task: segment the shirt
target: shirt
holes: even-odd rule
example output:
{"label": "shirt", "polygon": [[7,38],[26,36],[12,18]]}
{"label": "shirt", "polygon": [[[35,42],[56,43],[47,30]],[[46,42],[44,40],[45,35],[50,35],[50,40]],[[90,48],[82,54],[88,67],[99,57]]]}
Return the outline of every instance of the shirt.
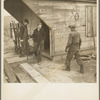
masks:
{"label": "shirt", "polygon": [[44,39],[45,41],[45,34],[43,29],[40,29],[39,32],[37,28],[36,28],[33,33],[30,37],[33,38],[34,42],[41,43]]}
{"label": "shirt", "polygon": [[[81,43],[81,41],[80,34],[76,31],[74,31],[70,33],[68,38],[67,47],[66,45],[67,49],[69,47],[75,47],[75,46],[79,47],[80,47]],[[74,45],[74,46],[73,46],[73,45]]]}

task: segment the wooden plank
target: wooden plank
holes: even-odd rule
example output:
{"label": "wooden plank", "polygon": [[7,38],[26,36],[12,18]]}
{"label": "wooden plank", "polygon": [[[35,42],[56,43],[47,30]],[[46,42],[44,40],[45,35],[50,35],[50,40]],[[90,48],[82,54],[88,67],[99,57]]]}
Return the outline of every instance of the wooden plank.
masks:
{"label": "wooden plank", "polygon": [[92,17],[93,17],[92,13],[93,15],[92,11],[92,7],[87,7],[87,21],[86,25],[87,29],[87,34],[85,35],[90,36],[92,36],[93,33],[92,28]]}
{"label": "wooden plank", "polygon": [[38,82],[41,83],[49,83],[49,81],[37,71],[31,66],[27,63],[20,64],[20,66],[34,79]]}
{"label": "wooden plank", "polygon": [[[66,55],[66,52],[63,50],[59,51],[55,51],[55,56],[64,55]],[[86,51],[87,50],[91,50],[95,48],[92,46],[91,46],[87,48],[85,47],[86,48],[81,48],[80,50],[80,54],[82,50],[83,52],[85,50]]]}
{"label": "wooden plank", "polygon": [[17,57],[18,57],[18,54],[10,53],[6,53],[8,54],[4,54],[5,59],[6,58]]}
{"label": "wooden plank", "polygon": [[27,72],[26,74],[26,70],[25,72],[22,68],[19,67],[21,66],[15,66],[17,67],[14,66],[12,67],[13,71],[16,75],[22,84],[23,83],[36,83],[36,81],[29,76]]}
{"label": "wooden plank", "polygon": [[11,68],[6,59],[4,59],[4,72],[7,77],[8,77],[8,81],[11,83],[19,83],[19,80],[18,82],[17,78],[13,72]]}
{"label": "wooden plank", "polygon": [[8,83],[8,80],[7,82],[6,77],[4,73],[3,75],[3,79],[4,83]]}
{"label": "wooden plank", "polygon": [[[21,57],[17,56],[17,57],[6,58],[8,63],[13,63],[21,61],[27,60],[27,56],[23,57]],[[28,59],[34,58],[32,56],[28,56]]]}
{"label": "wooden plank", "polygon": [[52,59],[52,55],[51,57],[50,54],[46,52],[42,52],[42,56],[43,56],[47,58]]}
{"label": "wooden plank", "polygon": [[[67,43],[67,40],[68,36],[66,39],[62,38],[64,39],[59,38],[61,39],[55,39],[55,51],[59,51],[63,50],[64,52],[65,48],[65,47]],[[85,48],[93,47],[93,38],[87,38],[89,37],[85,38],[87,37],[84,37],[84,38],[84,42],[82,37],[82,42],[83,40],[81,47],[82,49]],[[86,41],[85,39],[86,38]],[[63,45],[62,46],[62,44],[63,44]]]}
{"label": "wooden plank", "polygon": [[53,30],[50,30],[50,56],[53,57],[54,56],[55,48],[55,36]]}
{"label": "wooden plank", "polygon": [[93,26],[94,34],[96,37],[97,33],[97,8],[95,7],[93,7]]}

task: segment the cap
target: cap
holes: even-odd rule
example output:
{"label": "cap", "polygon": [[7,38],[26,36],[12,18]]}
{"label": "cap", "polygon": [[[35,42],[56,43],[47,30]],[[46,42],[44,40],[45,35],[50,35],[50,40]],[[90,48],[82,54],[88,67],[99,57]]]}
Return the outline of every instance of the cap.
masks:
{"label": "cap", "polygon": [[29,23],[29,20],[25,18],[23,21]]}
{"label": "cap", "polygon": [[75,28],[77,26],[73,25],[69,25],[70,28]]}
{"label": "cap", "polygon": [[42,25],[42,23],[40,23],[37,25]]}

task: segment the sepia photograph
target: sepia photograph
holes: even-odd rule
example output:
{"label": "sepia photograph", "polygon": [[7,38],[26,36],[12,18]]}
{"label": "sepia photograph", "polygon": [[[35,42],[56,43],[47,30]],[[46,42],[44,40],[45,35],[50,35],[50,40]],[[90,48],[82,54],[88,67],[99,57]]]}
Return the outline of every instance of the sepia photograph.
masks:
{"label": "sepia photograph", "polygon": [[3,82],[6,83],[97,83],[97,75],[98,73],[97,68],[98,52],[97,54],[98,46],[98,42],[97,19],[97,1],[95,0],[4,0],[3,3],[4,7],[3,8],[3,18],[4,22],[3,35],[4,40],[3,41]]}

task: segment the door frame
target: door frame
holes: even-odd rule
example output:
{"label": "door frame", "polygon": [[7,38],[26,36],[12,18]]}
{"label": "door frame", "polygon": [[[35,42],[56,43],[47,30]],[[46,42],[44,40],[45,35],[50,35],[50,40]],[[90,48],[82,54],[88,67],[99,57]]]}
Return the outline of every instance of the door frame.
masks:
{"label": "door frame", "polygon": [[[87,15],[88,11],[88,7],[92,7],[92,16],[93,14],[93,7],[96,7],[96,5],[86,5],[85,8],[85,14],[86,22],[85,35],[86,36],[88,37],[87,33],[88,35],[88,13]],[[92,17],[92,24],[93,22],[93,15]]]}

